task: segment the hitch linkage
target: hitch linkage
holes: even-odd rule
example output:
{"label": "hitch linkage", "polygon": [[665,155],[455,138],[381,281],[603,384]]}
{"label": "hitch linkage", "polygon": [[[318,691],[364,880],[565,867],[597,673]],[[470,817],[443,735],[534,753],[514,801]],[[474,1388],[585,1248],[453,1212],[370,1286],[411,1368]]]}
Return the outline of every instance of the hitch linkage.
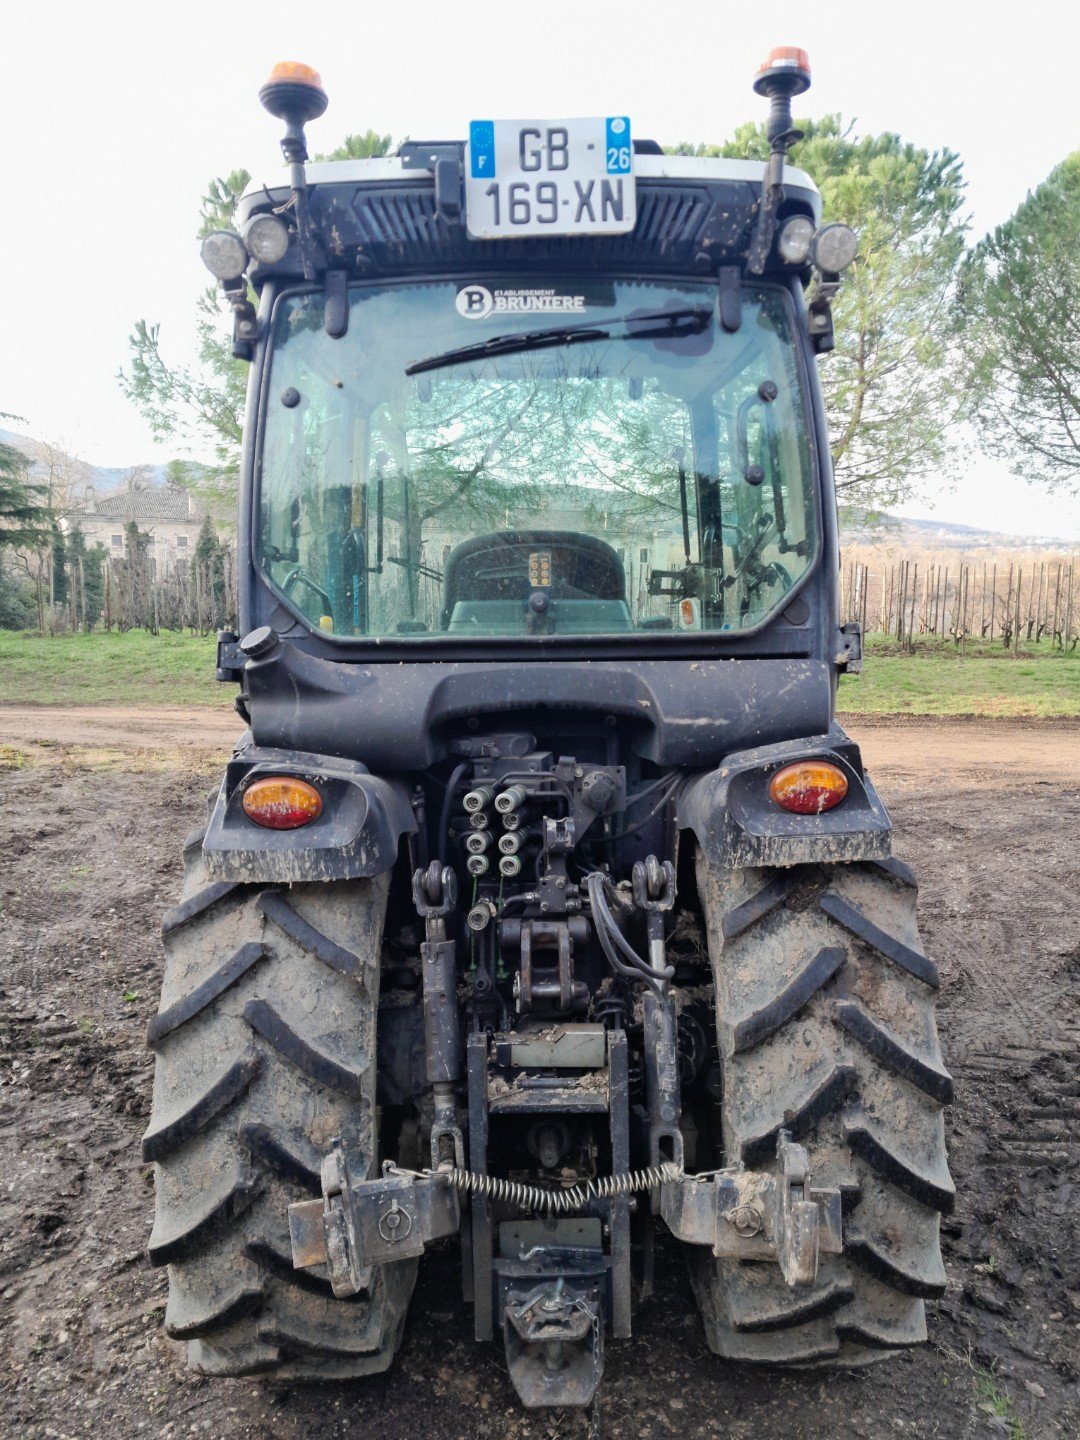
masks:
{"label": "hitch linkage", "polygon": [[682,1176],[678,1181],[661,1186],[660,1213],[675,1237],[685,1242],[710,1247],[716,1258],[776,1261],[789,1287],[812,1285],[816,1277],[820,1253],[842,1253],[841,1198],[839,1189],[811,1189],[807,1151],[781,1130],[776,1149],[781,1173],[774,1175],[735,1167],[704,1176]]}
{"label": "hitch linkage", "polygon": [[397,1260],[419,1257],[431,1241],[457,1232],[461,1223],[457,1193],[437,1171],[422,1175],[398,1171],[387,1161],[382,1178],[359,1181],[351,1179],[341,1139],[335,1139],[321,1169],[323,1199],[289,1205],[289,1223],[294,1267],[303,1269],[325,1264],[335,1297],[342,1298],[370,1291],[374,1266]]}
{"label": "hitch linkage", "polygon": [[[811,1188],[807,1151],[782,1131],[777,1142],[778,1175],[734,1167],[705,1175],[685,1176],[675,1165],[625,1178],[646,1184],[659,1173],[660,1213],[675,1237],[689,1244],[708,1246],[717,1258],[775,1261],[789,1286],[810,1286],[816,1278],[820,1253],[842,1253],[840,1190]],[[326,1265],[335,1295],[348,1296],[370,1288],[373,1267],[395,1260],[421,1256],[429,1242],[456,1232],[460,1226],[459,1190],[491,1188],[492,1180],[454,1169],[416,1173],[386,1162],[382,1178],[352,1181],[340,1140],[336,1140],[322,1167],[323,1199],[290,1205],[289,1217],[294,1267]]]}

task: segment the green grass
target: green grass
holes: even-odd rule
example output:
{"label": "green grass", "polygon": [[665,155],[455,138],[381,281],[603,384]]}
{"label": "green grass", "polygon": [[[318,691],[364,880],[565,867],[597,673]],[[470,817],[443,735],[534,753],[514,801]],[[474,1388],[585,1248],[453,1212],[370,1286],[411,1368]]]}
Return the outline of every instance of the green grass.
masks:
{"label": "green grass", "polygon": [[1012,1400],[1007,1390],[1000,1386],[997,1378],[989,1369],[974,1367],[974,1385],[979,1408],[983,1413],[1003,1421],[1004,1429],[999,1428],[998,1433],[1007,1435],[1008,1440],[1026,1440],[1026,1433],[1021,1419],[1016,1415]]}
{"label": "green grass", "polygon": [[[1009,717],[1080,717],[1080,653],[1060,654],[1047,644],[1016,657],[998,647],[971,645],[964,656],[948,642],[925,642],[912,654],[897,653],[896,644],[871,636],[863,675],[841,678],[838,708],[849,714],[975,715]],[[0,701],[49,705],[160,705],[230,707],[234,689],[214,681],[215,639],[166,633],[156,636],[141,632],[46,637],[0,630]]]}
{"label": "green grass", "polygon": [[0,630],[0,699],[9,703],[53,705],[209,705],[223,709],[232,705],[233,688],[214,681],[216,639],[164,632],[156,636],[140,631],[67,635],[54,637]]}
{"label": "green grass", "polygon": [[861,675],[841,677],[837,708],[851,714],[971,715],[1010,718],[1080,717],[1080,653],[1053,651],[1047,642],[1016,657],[998,647],[971,644],[964,655],[949,642],[927,642],[918,646],[914,654],[899,654],[894,644],[871,636]]}

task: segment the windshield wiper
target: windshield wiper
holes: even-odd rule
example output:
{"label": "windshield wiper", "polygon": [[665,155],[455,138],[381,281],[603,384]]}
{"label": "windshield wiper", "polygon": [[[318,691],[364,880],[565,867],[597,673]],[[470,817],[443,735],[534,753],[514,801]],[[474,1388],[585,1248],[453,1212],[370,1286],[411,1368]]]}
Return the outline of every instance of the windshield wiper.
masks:
{"label": "windshield wiper", "polygon": [[409,376],[482,358],[613,338],[614,327],[624,327],[628,339],[675,338],[699,333],[707,327],[715,314],[712,306],[696,306],[665,310],[644,311],[618,319],[609,326],[584,324],[505,334],[419,360],[406,366],[405,374]]}

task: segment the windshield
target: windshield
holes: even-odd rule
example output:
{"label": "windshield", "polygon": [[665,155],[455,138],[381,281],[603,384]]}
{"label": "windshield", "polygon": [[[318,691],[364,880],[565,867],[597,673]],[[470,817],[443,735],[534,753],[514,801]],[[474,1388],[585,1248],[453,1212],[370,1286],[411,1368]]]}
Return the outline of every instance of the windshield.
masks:
{"label": "windshield", "polygon": [[327,335],[323,294],[287,294],[276,304],[262,449],[258,557],[273,586],[314,626],[340,636],[614,636],[646,631],[736,631],[755,626],[777,607],[813,561],[815,543],[810,458],[789,301],[781,290],[765,286],[743,288],[741,328],[729,334],[718,323],[714,283],[596,280],[514,290],[450,280],[350,290],[346,334]]}

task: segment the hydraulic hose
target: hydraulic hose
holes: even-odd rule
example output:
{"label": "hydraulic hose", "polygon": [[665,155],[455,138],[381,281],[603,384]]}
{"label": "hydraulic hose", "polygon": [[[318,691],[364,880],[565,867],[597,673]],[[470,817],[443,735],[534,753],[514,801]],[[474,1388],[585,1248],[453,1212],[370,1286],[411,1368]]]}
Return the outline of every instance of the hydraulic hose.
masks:
{"label": "hydraulic hose", "polygon": [[[651,965],[630,946],[616,924],[605,895],[606,877],[600,872],[592,872],[586,879],[586,886],[589,896],[596,933],[607,960],[616,974],[644,983],[658,998],[662,998],[675,971],[671,966],[662,971],[654,971]],[[616,948],[622,952],[623,960],[616,953]]]}
{"label": "hydraulic hose", "polygon": [[441,810],[436,840],[436,851],[441,865],[448,865],[448,826],[455,793],[461,779],[470,767],[469,762],[461,762],[453,771],[448,782]]}

